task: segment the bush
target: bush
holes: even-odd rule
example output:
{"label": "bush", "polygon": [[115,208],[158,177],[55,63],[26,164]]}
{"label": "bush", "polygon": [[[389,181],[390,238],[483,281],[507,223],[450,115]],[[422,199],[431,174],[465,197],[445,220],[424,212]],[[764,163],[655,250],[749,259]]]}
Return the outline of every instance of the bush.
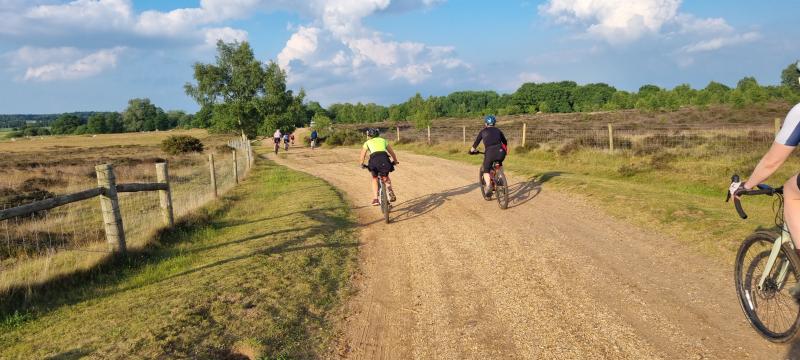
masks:
{"label": "bush", "polygon": [[359,144],[366,141],[366,137],[360,132],[353,130],[337,130],[327,137],[325,141],[328,144],[334,146],[347,146],[352,145]]}
{"label": "bush", "polygon": [[617,170],[617,171],[621,176],[626,177],[630,177],[636,175],[640,170],[638,167],[632,164],[628,165],[629,164],[627,164],[620,166]]}
{"label": "bush", "polygon": [[670,168],[670,162],[676,159],[676,155],[670,153],[664,152],[660,152],[662,153],[657,153],[651,158],[649,163],[651,168],[658,170],[665,170]]}
{"label": "bush", "polygon": [[203,152],[204,147],[201,141],[194,137],[183,135],[173,135],[164,140],[161,144],[161,149],[166,153],[172,155],[176,155],[193,152]]}
{"label": "bush", "polygon": [[[599,149],[608,149],[608,138],[604,137],[590,136],[582,136],[573,139],[564,144],[559,150],[559,155],[567,155],[582,148]],[[614,150],[630,149],[633,144],[629,139],[620,137],[614,137]]]}
{"label": "bush", "polygon": [[215,152],[218,154],[230,154],[231,152],[234,148],[226,144],[222,144],[215,147]]}

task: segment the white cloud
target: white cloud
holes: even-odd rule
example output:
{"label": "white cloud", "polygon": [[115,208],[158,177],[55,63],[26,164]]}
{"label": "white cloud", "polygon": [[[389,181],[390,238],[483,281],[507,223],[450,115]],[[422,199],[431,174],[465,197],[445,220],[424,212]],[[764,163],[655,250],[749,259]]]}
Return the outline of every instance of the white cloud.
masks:
{"label": "white cloud", "polygon": [[[82,57],[74,61],[57,61],[48,63],[41,65],[28,67],[24,76],[24,81],[43,81],[72,80],[90,77],[101,73],[111,68],[116,67],[118,57],[125,49],[121,47],[100,50]],[[33,52],[41,54],[47,54],[48,58],[52,59],[56,56],[61,55],[69,55],[74,56],[77,50],[70,48],[57,48],[55,49],[38,49]],[[28,59],[27,54],[20,57],[23,61]]]}
{"label": "white cloud", "polygon": [[681,0],[640,0],[636,1],[622,0],[550,0],[545,4],[541,5],[539,9],[540,13],[553,17],[557,22],[584,25],[588,34],[599,37],[611,43],[623,43],[636,40],[647,34],[659,32],[664,24],[676,17]]}
{"label": "white cloud", "polygon": [[228,43],[233,42],[242,42],[248,40],[248,32],[243,30],[226,27],[220,28],[213,28],[205,29],[205,44],[208,46],[216,46],[217,41],[221,40]]}
{"label": "white cloud", "polygon": [[729,33],[734,31],[733,27],[728,24],[723,18],[698,18],[694,15],[681,13],[674,18],[674,22],[678,25],[680,34],[702,34],[725,33]]}
{"label": "white cloud", "polygon": [[132,20],[133,13],[132,6],[129,0],[77,0],[66,4],[54,5],[41,5],[30,8],[25,14],[25,17],[35,20],[44,21],[48,21],[56,24],[67,25],[83,28],[102,29],[111,27],[114,28],[122,28],[129,25]]}
{"label": "white cloud", "polygon": [[314,27],[306,27],[300,26],[296,33],[291,36],[283,50],[277,56],[277,62],[281,68],[289,72],[291,61],[296,60],[307,62],[313,54],[317,51],[318,45],[318,37],[321,29]]}
{"label": "white cloud", "polygon": [[686,46],[682,48],[682,51],[686,53],[692,53],[714,51],[728,46],[732,46],[755,41],[761,37],[759,33],[755,32],[750,32],[746,33],[729,36],[716,37],[711,39],[697,42]]}

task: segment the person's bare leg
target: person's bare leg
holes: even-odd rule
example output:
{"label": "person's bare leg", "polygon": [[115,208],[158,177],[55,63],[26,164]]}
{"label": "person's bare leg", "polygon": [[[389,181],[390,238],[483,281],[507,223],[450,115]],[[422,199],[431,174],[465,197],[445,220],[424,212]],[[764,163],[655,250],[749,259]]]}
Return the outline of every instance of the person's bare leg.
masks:
{"label": "person's bare leg", "polygon": [[386,184],[388,193],[390,198],[390,201],[396,201],[396,197],[394,193],[392,185],[391,180],[387,175],[384,179],[384,183]]}
{"label": "person's bare leg", "polygon": [[791,234],[796,248],[800,250],[800,190],[797,185],[797,174],[788,180],[784,185],[784,218],[785,222],[789,228]]}
{"label": "person's bare leg", "polygon": [[487,172],[486,171],[483,175],[484,183],[486,184],[485,187],[488,190],[486,191],[491,190],[491,181],[490,174]]}
{"label": "person's bare leg", "polygon": [[371,181],[372,187],[372,192],[373,200],[376,199],[377,199],[378,189],[378,181],[377,177],[372,177],[372,183]]}

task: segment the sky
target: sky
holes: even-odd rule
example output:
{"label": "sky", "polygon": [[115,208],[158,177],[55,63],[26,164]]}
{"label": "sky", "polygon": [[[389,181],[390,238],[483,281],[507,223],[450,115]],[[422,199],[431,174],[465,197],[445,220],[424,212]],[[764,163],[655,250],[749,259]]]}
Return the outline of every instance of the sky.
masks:
{"label": "sky", "polygon": [[287,73],[290,89],[305,89],[309,98],[326,106],[338,102],[372,102],[387,105],[404,101],[416,93],[438,96],[461,90],[494,90],[505,94],[515,91],[522,83],[570,80],[582,83],[603,82],[630,92],[647,83],[669,88],[685,83],[700,89],[713,80],[733,85],[744,76],[754,76],[761,84],[778,84],[782,68],[800,57],[800,31],[796,0],[753,1],[749,0],[526,0],[183,0],[169,1],[147,0],[0,0],[0,113],[55,113],[73,111],[122,111],[130,98],[145,97],[166,110],[197,111],[198,105],[183,92],[183,85],[193,81],[191,64],[214,62],[216,41],[249,41],[259,61],[276,61]]}

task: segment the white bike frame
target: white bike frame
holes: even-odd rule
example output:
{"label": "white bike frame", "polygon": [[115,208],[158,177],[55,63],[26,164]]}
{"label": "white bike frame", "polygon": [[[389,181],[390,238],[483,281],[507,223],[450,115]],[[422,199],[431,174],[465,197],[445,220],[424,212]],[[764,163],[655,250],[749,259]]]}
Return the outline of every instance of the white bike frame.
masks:
{"label": "white bike frame", "polygon": [[[785,224],[781,225],[781,235],[775,239],[772,249],[763,273],[757,286],[758,290],[763,290],[766,279],[772,272],[773,268],[778,260],[778,256],[782,246],[786,242],[793,251],[795,248],[792,238]],[[778,275],[775,280],[778,288],[782,288],[783,284],[787,277],[790,264],[789,259],[783,259],[780,265],[780,269]],[[794,254],[788,254],[788,256],[792,256]]]}

